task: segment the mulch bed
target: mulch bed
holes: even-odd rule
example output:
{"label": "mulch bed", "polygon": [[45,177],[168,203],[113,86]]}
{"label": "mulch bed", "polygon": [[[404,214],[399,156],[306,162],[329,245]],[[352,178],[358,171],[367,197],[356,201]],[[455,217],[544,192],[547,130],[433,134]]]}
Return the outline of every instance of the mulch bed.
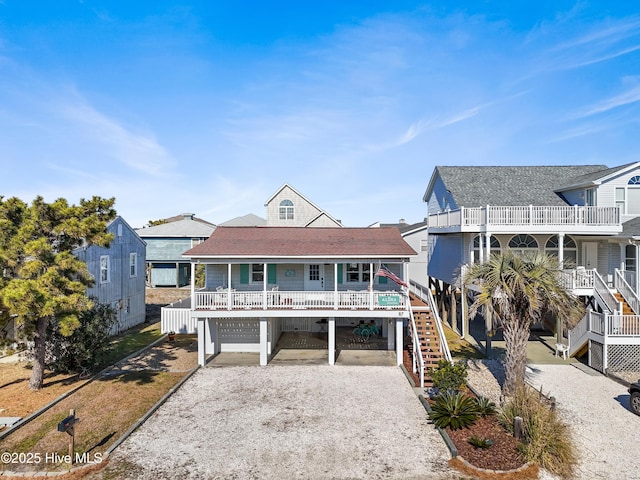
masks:
{"label": "mulch bed", "polygon": [[[446,431],[458,450],[458,454],[471,464],[480,468],[496,470],[510,470],[518,468],[524,465],[526,461],[518,451],[518,442],[512,435],[505,431],[494,416],[479,418],[474,425],[469,428],[454,430],[447,428]],[[474,436],[483,439],[490,439],[495,443],[487,448],[476,448],[468,442]]]}
{"label": "mulch bed", "polygon": [[[446,431],[456,447],[459,455],[472,465],[479,468],[502,471],[517,469],[527,463],[518,450],[518,441],[501,426],[495,416],[485,418],[481,418],[471,427],[454,431],[447,427]],[[416,386],[419,386],[419,376],[413,373],[410,353],[406,349],[403,356],[404,365]],[[495,443],[487,448],[477,448],[470,444],[468,440],[474,436],[484,439],[490,439]]]}

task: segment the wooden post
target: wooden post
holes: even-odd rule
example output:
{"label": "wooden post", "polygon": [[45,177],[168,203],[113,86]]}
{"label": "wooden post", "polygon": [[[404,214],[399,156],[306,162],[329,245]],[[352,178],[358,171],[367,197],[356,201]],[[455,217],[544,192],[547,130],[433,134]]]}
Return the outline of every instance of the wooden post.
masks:
{"label": "wooden post", "polygon": [[[69,432],[68,432],[70,436],[69,439],[69,454],[71,462],[71,464],[73,464],[75,459],[74,460],[75,438],[75,421],[74,423],[71,427]],[[70,416],[75,418],[75,409],[70,409]]]}
{"label": "wooden post", "polygon": [[457,307],[456,288],[453,284],[451,287],[451,320],[450,324],[452,328],[455,332],[459,333],[458,325],[457,320],[458,320]]}
{"label": "wooden post", "polygon": [[524,436],[524,430],[523,421],[522,417],[516,416],[514,419],[514,436],[517,440],[522,441]]}
{"label": "wooden post", "polygon": [[553,396],[551,396],[549,400],[550,400],[550,407],[551,411],[555,411],[556,407],[556,398]]}

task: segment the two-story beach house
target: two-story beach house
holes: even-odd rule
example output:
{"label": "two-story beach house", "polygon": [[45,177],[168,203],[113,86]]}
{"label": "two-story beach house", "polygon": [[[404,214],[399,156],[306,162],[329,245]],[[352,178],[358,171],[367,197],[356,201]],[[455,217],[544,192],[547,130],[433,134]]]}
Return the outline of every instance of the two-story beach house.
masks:
{"label": "two-story beach house", "polygon": [[136,232],[122,217],[118,216],[107,227],[107,231],[114,235],[113,239],[108,247],[93,245],[76,249],[74,255],[85,262],[89,271],[94,278],[94,285],[87,289],[87,295],[94,298],[96,302],[110,305],[116,310],[117,322],[110,333],[117,334],[145,321],[146,316],[145,293],[145,279],[144,270],[146,251],[146,245]]}
{"label": "two-story beach house", "polygon": [[[565,267],[565,284],[584,300],[589,312],[580,324],[568,332],[569,353],[576,356],[588,353],[589,365],[599,370],[640,370],[640,301],[638,297],[640,224],[640,162],[611,168],[601,165],[509,167],[440,166],[435,168],[423,198],[429,207],[426,242],[428,287],[436,290],[441,317],[448,318],[465,335],[469,330],[465,301],[461,302],[462,315],[456,311],[456,292],[462,291],[461,297],[466,300],[469,294],[459,280],[466,265],[487,260],[491,253],[507,249],[523,252],[539,250],[555,255]],[[559,321],[553,326],[561,342],[564,336]]]}

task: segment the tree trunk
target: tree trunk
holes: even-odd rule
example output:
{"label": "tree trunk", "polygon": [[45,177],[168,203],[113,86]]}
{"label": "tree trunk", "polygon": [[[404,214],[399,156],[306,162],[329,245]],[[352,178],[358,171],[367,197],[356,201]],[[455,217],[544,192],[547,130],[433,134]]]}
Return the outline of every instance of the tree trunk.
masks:
{"label": "tree trunk", "polygon": [[526,364],[526,350],[530,332],[530,327],[528,322],[516,321],[504,326],[505,354],[504,366],[505,368],[505,383],[503,389],[505,395],[510,396],[514,394],[517,386],[524,385]]}
{"label": "tree trunk", "polygon": [[42,389],[45,366],[46,333],[48,322],[48,317],[42,317],[37,320],[33,341],[34,340],[33,352],[34,356],[34,362],[31,376],[29,384],[30,389],[36,390]]}

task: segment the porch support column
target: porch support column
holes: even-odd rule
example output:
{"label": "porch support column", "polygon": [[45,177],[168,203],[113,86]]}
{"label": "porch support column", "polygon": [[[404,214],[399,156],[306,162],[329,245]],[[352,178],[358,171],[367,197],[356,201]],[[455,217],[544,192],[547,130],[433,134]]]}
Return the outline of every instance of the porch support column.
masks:
{"label": "porch support column", "polygon": [[451,324],[452,328],[455,332],[459,333],[457,321],[458,316],[457,311],[457,298],[456,291],[457,289],[455,285],[451,285],[451,294],[450,299],[451,297]]}
{"label": "porch support column", "polygon": [[467,299],[466,289],[464,283],[461,283],[461,338],[465,338],[468,333],[468,324],[469,326]]}
{"label": "porch support column", "polygon": [[487,262],[489,261],[490,257],[491,236],[492,234],[489,232],[487,232],[485,233],[486,239],[486,246],[485,244],[486,252],[485,257]]}
{"label": "porch support column", "polygon": [[[179,265],[180,265],[177,261],[175,265],[176,266],[175,285],[176,289],[180,287],[179,283],[180,275],[180,269]],[[192,276],[193,278],[193,274],[192,272]]]}
{"label": "porch support column", "polygon": [[329,365],[335,365],[336,348],[336,344],[335,317],[330,317],[328,320],[328,361]]}
{"label": "porch support column", "polygon": [[561,269],[563,268],[564,258],[564,240],[565,234],[563,233],[559,233],[558,236],[558,259],[559,265]]}
{"label": "porch support column", "polygon": [[622,243],[619,244],[620,250],[620,260],[619,269],[622,271],[626,270],[626,245]]}
{"label": "porch support column", "polygon": [[401,319],[396,319],[395,326],[395,332],[396,354],[396,360],[397,366],[403,365],[403,329],[404,319],[400,318]]}
{"label": "porch support column", "polygon": [[227,309],[230,310],[232,309],[232,300],[231,283],[231,279],[232,267],[231,263],[228,264],[227,291]]}
{"label": "porch support column", "polygon": [[267,343],[268,337],[268,319],[265,317],[259,317],[260,342],[260,366],[266,366],[268,362],[268,347]]}
{"label": "porch support column", "polygon": [[479,255],[479,260],[478,258],[479,263],[484,263],[484,249],[483,245],[484,245],[482,232],[481,234],[480,232],[478,235],[479,247],[479,251],[478,249]]}
{"label": "porch support column", "polygon": [[216,340],[217,320],[207,318],[205,321],[205,354],[209,354],[208,355],[217,353],[216,350]]}
{"label": "porch support column", "polygon": [[[191,277],[190,285],[191,305],[194,310],[196,308],[195,297],[195,274],[192,274]],[[195,263],[191,261],[191,266],[192,272],[195,272]]]}
{"label": "porch support column", "polygon": [[198,366],[204,366],[206,357],[205,350],[205,318],[197,318],[197,330],[198,352]]}
{"label": "porch support column", "polygon": [[334,263],[334,309],[337,310],[338,308],[339,303],[338,288],[338,263]]}

